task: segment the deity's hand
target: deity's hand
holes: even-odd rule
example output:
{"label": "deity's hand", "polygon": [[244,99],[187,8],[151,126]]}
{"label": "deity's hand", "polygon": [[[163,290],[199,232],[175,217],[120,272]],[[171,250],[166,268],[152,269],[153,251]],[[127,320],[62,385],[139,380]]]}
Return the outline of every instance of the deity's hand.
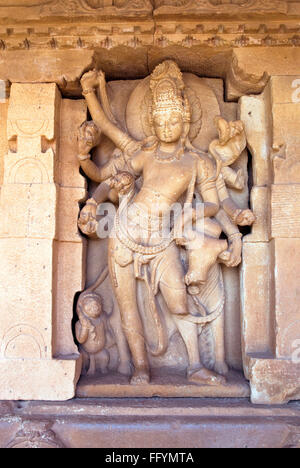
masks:
{"label": "deity's hand", "polygon": [[110,179],[110,187],[118,192],[119,195],[123,196],[127,194],[133,189],[134,185],[134,179],[132,175],[130,173],[126,172],[120,172]]}
{"label": "deity's hand", "polygon": [[98,83],[100,87],[104,87],[106,84],[105,72],[104,72],[101,70],[97,72],[98,82]]}
{"label": "deity's hand", "polygon": [[78,226],[82,233],[86,235],[91,238],[96,238],[97,236],[97,230],[98,222],[96,218],[97,207],[97,203],[96,202],[92,203],[89,199],[85,207],[81,210],[80,217],[78,221]]}
{"label": "deity's hand", "polygon": [[93,121],[86,121],[80,126],[78,133],[78,151],[79,159],[81,160],[83,156],[88,155],[92,149],[100,143],[101,132],[97,126]]}
{"label": "deity's hand", "polygon": [[223,263],[228,267],[236,267],[241,263],[242,257],[242,239],[241,235],[237,234],[237,235],[232,237],[229,241],[229,249],[218,257],[221,261]]}
{"label": "deity's hand", "polygon": [[248,209],[247,210],[243,210],[239,215],[236,220],[237,225],[242,226],[250,226],[255,222],[256,218],[252,211]]}
{"label": "deity's hand", "polygon": [[136,153],[141,150],[142,146],[142,143],[134,140],[132,140],[127,144],[125,152],[130,156],[132,156]]}
{"label": "deity's hand", "polygon": [[80,81],[83,91],[89,91],[94,89],[98,86],[99,80],[98,71],[95,69],[91,71],[84,74]]}
{"label": "deity's hand", "polygon": [[221,160],[223,162],[223,166],[229,166],[233,164],[239,157],[246,147],[247,141],[243,121],[228,122],[224,119],[220,117],[216,117],[215,121],[219,134],[219,139],[212,142],[210,146],[210,152],[217,160]]}

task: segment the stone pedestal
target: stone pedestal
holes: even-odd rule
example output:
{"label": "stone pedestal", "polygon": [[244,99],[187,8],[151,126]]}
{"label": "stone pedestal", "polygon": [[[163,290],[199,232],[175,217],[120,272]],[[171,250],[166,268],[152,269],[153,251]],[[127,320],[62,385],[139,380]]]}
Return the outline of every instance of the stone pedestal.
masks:
{"label": "stone pedestal", "polygon": [[[75,293],[81,288],[83,243],[77,231],[64,236],[63,220],[57,216],[69,197],[73,211],[69,212],[67,222],[73,214],[75,221],[77,215],[74,197],[77,201],[85,196],[84,185],[75,187],[70,175],[69,188],[65,189],[60,164],[59,142],[61,118],[65,108],[56,84],[14,84],[11,89],[7,125],[7,137],[10,142],[10,150],[4,159],[4,174],[1,192],[0,254],[1,260],[0,282],[1,286],[0,349],[0,399],[27,400],[33,399],[52,400],[65,400],[74,397],[76,384],[80,374],[81,362],[72,338],[71,326],[72,316],[72,305]],[[70,267],[69,281],[73,281],[73,286],[64,294],[69,298],[58,303],[58,286],[64,288],[64,279],[61,272],[62,261],[65,270]],[[68,259],[68,242],[74,242],[76,264]],[[68,151],[62,138],[60,150]],[[79,118],[85,119],[84,107]],[[61,335],[56,334],[59,327]]]}
{"label": "stone pedestal", "polygon": [[[127,454],[133,454],[132,448],[149,448],[151,452],[166,453],[171,448],[187,453],[192,448],[300,448],[300,438],[299,423],[300,405],[296,402],[286,406],[254,406],[246,399],[198,399],[192,398],[160,399],[106,399],[76,400],[64,403],[28,402],[0,404],[0,447],[17,448],[106,448],[109,453],[122,453],[118,448],[124,448]],[[195,464],[199,462],[201,455],[196,453]],[[100,454],[100,462],[105,460],[103,450]]]}

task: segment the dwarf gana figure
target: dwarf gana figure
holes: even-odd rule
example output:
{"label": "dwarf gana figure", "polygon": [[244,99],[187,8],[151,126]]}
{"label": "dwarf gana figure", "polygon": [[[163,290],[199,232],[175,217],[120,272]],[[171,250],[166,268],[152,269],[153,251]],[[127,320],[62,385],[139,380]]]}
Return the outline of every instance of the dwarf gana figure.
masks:
{"label": "dwarf gana figure", "polygon": [[102,373],[107,373],[109,361],[109,353],[105,348],[106,344],[107,324],[105,314],[103,311],[101,298],[98,294],[92,293],[83,293],[78,300],[77,311],[79,320],[76,324],[76,338],[80,345],[80,350],[83,357],[83,366],[88,376],[92,376],[96,374],[98,366]]}
{"label": "dwarf gana figure", "polygon": [[[244,224],[249,213],[242,212],[231,214],[230,196],[227,190],[228,177],[227,164],[222,158],[234,145],[239,130],[233,131],[224,140],[215,142],[212,146],[209,154],[200,151],[192,145],[189,138],[192,110],[182,74],[175,62],[167,60],[155,68],[148,82],[150,102],[147,108],[150,133],[143,141],[137,141],[119,128],[110,112],[106,99],[102,99],[102,106],[97,96],[96,88],[105,89],[105,78],[103,72],[93,71],[85,74],[81,81],[84,95],[93,120],[94,144],[97,144],[97,135],[101,132],[111,139],[117,148],[109,162],[100,168],[91,160],[89,140],[81,145],[79,157],[80,165],[87,176],[100,184],[80,215],[94,216],[97,205],[107,199],[119,199],[120,206],[116,216],[113,234],[109,240],[108,259],[111,282],[121,315],[123,330],[130,349],[133,365],[132,384],[144,385],[150,382],[149,352],[154,356],[164,355],[168,347],[168,339],[163,322],[157,311],[157,295],[161,297],[186,346],[189,362],[186,379],[196,384],[213,385],[223,385],[228,368],[225,361],[224,339],[223,292],[217,287],[221,282],[219,262],[223,262],[230,266],[236,266],[241,260],[241,236],[236,224]],[[146,341],[137,298],[137,285],[138,281],[143,281],[147,295],[147,305],[156,328],[157,344],[153,349]],[[213,324],[215,339],[218,343],[214,368],[207,369],[201,360],[199,349],[199,336],[207,324]],[[191,207],[190,229],[179,235],[178,226],[184,222],[180,219],[170,223],[168,232],[161,236],[161,227],[165,218],[169,218],[175,203],[185,204]],[[215,310],[210,315],[205,302],[214,293],[216,297]],[[195,199],[202,203],[201,215],[194,207]],[[187,262],[182,261],[183,247],[187,249]],[[202,230],[196,229],[195,224],[202,217]],[[220,239],[222,231],[228,236],[228,242]],[[123,223],[124,207],[126,205],[126,224]],[[239,157],[244,148],[234,154]],[[241,174],[237,174],[237,179],[241,180]],[[140,183],[134,183],[138,178]]]}

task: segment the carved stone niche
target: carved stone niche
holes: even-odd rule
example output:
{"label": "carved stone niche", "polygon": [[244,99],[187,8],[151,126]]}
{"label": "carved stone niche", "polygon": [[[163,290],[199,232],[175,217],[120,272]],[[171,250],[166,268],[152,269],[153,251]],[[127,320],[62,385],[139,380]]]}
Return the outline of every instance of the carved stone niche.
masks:
{"label": "carved stone niche", "polygon": [[[175,62],[165,61],[143,80],[116,81],[106,84],[103,72],[90,72],[81,79],[85,100],[63,100],[55,84],[12,84],[9,102],[0,106],[8,128],[1,130],[1,150],[5,153],[1,193],[0,248],[2,266],[0,273],[2,313],[0,319],[0,400],[64,400],[77,397],[251,397],[253,403],[278,404],[299,399],[299,267],[299,141],[296,115],[300,113],[296,77],[272,76],[261,94],[242,97],[238,102],[224,102],[223,81],[181,72]],[[170,208],[170,201],[188,205],[185,218],[172,216],[169,230],[162,239],[156,235],[164,226],[162,214]],[[252,156],[252,183],[249,195],[247,168],[249,151]],[[238,225],[252,225],[243,238]],[[89,178],[89,199],[85,181],[78,164]],[[110,239],[102,233],[114,226]],[[87,123],[87,106],[94,120]],[[124,223],[123,212],[127,206],[129,211]]]}
{"label": "carved stone niche", "polygon": [[[250,397],[256,404],[280,404],[300,397],[299,324],[297,308],[299,240],[298,211],[297,133],[293,116],[300,110],[288,90],[293,89],[293,80],[273,76],[261,95],[242,97],[238,103],[224,103],[223,80],[201,78],[189,73],[182,74],[175,62],[168,60],[156,67],[151,76],[143,80],[106,83],[102,72],[90,72],[80,81],[93,121],[84,123],[79,130],[79,159],[82,169],[90,180],[89,199],[80,214],[79,227],[88,237],[86,288],[78,298],[75,334],[83,359],[83,373],[77,388],[77,397]],[[162,223],[162,214],[171,200],[189,207],[191,224],[180,237],[177,232],[178,226],[186,223],[176,216],[169,226],[167,239],[156,236]],[[252,153],[253,173],[249,210],[248,149]],[[192,211],[199,201],[206,219]],[[240,226],[250,226],[241,245]],[[111,234],[108,240],[103,234],[108,230]],[[89,153],[93,146],[92,160]]]}

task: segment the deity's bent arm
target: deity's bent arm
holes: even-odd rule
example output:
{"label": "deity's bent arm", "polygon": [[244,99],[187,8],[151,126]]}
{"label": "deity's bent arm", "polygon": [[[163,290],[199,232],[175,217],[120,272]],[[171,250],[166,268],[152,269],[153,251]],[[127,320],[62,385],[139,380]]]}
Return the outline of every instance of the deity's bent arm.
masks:
{"label": "deity's bent arm", "polygon": [[219,223],[223,231],[228,238],[229,244],[229,248],[228,252],[230,253],[230,257],[223,260],[221,255],[221,258],[227,267],[234,267],[238,266],[241,262],[242,248],[242,235],[237,227],[232,221],[223,209],[220,209],[215,218]]}
{"label": "deity's bent arm", "polygon": [[90,158],[89,154],[84,160],[80,159],[79,158],[80,165],[86,176],[93,181],[97,183],[100,183],[110,178],[114,173],[114,167],[115,167],[112,161],[110,161],[102,167],[98,167]]}
{"label": "deity's bent arm", "polygon": [[235,223],[237,219],[240,214],[241,214],[243,210],[238,207],[235,203],[230,196],[223,177],[221,173],[217,180],[217,188],[220,202],[222,207],[227,214],[232,220]]}
{"label": "deity's bent arm", "polygon": [[208,157],[202,157],[197,164],[197,182],[196,180],[197,189],[203,200],[204,204],[204,217],[214,217],[218,213],[219,209],[219,199],[217,191],[216,182],[216,170],[214,165]]}
{"label": "deity's bent arm", "polygon": [[102,108],[94,90],[92,89],[83,91],[89,110],[93,119],[97,126],[101,129],[103,133],[115,143],[115,145],[123,151],[125,150],[134,152],[134,150],[138,150],[138,143],[121,130],[113,123],[109,120]]}
{"label": "deity's bent arm", "polygon": [[239,230],[237,226],[232,222],[230,218],[227,214],[223,209],[220,209],[218,213],[215,216],[216,220],[218,221],[221,226],[224,233],[228,238],[229,239],[234,237],[235,236],[242,237],[242,235]]}
{"label": "deity's bent arm", "polygon": [[98,205],[109,199],[109,194],[110,196],[111,189],[110,185],[106,182],[102,182],[97,188],[93,194],[92,197]]}

